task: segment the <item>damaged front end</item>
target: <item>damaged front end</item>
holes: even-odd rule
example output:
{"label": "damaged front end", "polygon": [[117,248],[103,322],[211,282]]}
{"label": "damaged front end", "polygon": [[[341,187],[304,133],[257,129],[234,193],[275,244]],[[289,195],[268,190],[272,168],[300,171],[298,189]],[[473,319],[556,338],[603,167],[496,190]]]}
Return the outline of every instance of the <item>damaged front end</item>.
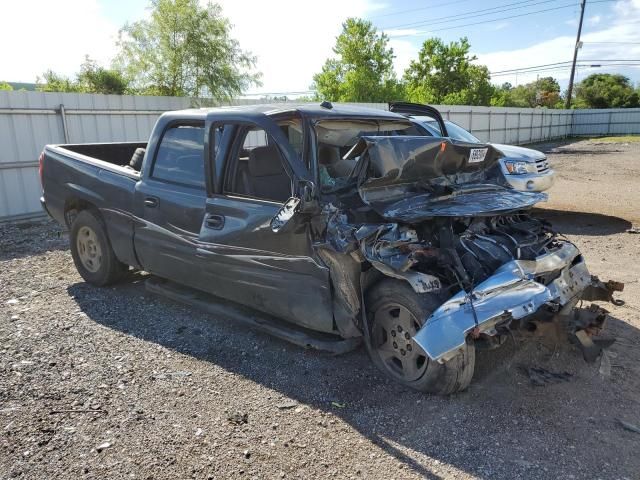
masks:
{"label": "damaged front end", "polygon": [[[469,336],[491,342],[515,329],[534,330],[543,322],[557,323],[585,350],[585,358],[591,359],[600,350],[591,337],[602,330],[607,311],[595,306],[583,311],[575,308],[580,300],[613,300],[613,291],[622,291],[623,285],[615,282],[603,283],[589,273],[583,258],[576,246],[556,233],[547,222],[533,217],[527,212],[533,205],[547,199],[545,194],[515,191],[506,182],[498,163],[501,154],[488,145],[467,144],[426,137],[363,137],[344,158],[358,160],[352,173],[322,192],[327,199],[322,214],[315,221],[318,252],[330,268],[341,315],[337,327],[345,334],[344,317],[358,318],[360,293],[367,285],[360,285],[355,272],[374,273],[408,282],[416,293],[436,296],[440,306],[425,319],[413,338],[431,360],[445,362],[457,355]],[[367,327],[356,322],[348,335]]]}

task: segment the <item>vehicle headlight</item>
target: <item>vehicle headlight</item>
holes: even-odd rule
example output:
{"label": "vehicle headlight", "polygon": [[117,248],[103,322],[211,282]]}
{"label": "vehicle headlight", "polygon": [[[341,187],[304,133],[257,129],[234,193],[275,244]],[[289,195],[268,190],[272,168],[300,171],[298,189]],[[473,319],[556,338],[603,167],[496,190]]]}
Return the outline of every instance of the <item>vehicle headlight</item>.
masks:
{"label": "vehicle headlight", "polygon": [[507,172],[510,174],[526,174],[537,173],[537,169],[536,164],[532,162],[516,161],[506,161],[504,162]]}

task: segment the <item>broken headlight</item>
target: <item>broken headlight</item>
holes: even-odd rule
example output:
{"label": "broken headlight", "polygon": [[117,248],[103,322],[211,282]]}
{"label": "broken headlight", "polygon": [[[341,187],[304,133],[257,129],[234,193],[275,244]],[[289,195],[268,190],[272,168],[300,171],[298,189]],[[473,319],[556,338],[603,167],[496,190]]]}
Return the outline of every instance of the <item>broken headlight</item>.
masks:
{"label": "broken headlight", "polygon": [[505,161],[504,164],[506,169],[509,174],[533,174],[537,173],[537,169],[536,164],[532,162],[518,161]]}

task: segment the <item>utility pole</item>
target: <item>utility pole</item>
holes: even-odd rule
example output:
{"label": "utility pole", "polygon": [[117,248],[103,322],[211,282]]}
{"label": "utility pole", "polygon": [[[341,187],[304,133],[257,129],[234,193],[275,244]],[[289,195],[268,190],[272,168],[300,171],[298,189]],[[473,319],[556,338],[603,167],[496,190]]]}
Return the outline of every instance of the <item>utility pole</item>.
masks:
{"label": "utility pole", "polygon": [[577,57],[580,46],[580,39],[585,9],[586,4],[586,0],[581,0],[581,10],[576,42],[575,46],[573,59],[569,83],[565,105],[565,109],[569,109],[571,105],[573,87],[576,65]]}

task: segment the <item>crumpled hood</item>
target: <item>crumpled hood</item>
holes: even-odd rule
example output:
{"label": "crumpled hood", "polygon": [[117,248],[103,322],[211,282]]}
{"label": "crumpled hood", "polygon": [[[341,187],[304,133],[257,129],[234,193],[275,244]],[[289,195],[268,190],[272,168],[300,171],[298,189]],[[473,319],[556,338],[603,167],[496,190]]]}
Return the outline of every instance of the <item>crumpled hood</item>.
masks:
{"label": "crumpled hood", "polygon": [[528,208],[539,202],[547,199],[546,194],[516,191],[508,185],[497,161],[504,155],[492,145],[465,143],[448,139],[419,136],[362,137],[345,158],[361,157],[351,176],[358,178],[358,192],[362,200],[380,215],[390,220],[413,223],[437,216],[479,216],[500,214]]}
{"label": "crumpled hood", "polygon": [[495,144],[491,143],[492,147],[502,154],[510,159],[529,161],[533,160],[537,160],[546,158],[544,153],[536,150],[518,146],[499,144]]}

